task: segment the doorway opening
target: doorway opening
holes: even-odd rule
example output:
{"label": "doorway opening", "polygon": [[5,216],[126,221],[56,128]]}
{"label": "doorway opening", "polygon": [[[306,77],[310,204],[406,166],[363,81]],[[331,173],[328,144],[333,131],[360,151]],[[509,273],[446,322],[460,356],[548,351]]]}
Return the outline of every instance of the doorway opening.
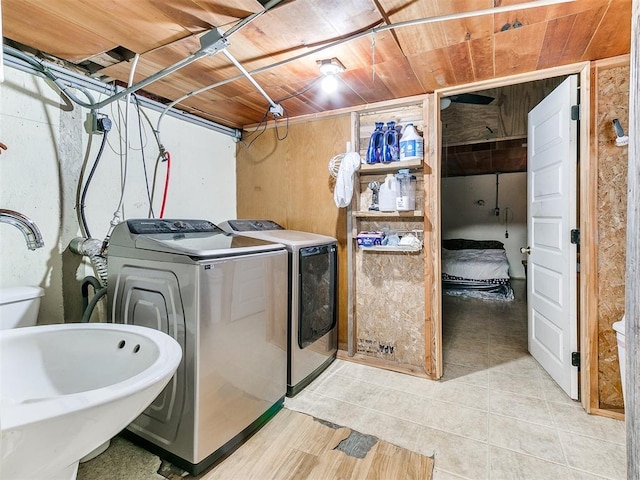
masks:
{"label": "doorway opening", "polygon": [[442,290],[442,335],[444,379],[489,368],[515,375],[545,376],[544,371],[527,352],[527,255],[519,251],[527,245],[527,225],[530,221],[527,205],[527,114],[565,79],[566,75],[552,77],[440,97],[440,153],[440,222]]}

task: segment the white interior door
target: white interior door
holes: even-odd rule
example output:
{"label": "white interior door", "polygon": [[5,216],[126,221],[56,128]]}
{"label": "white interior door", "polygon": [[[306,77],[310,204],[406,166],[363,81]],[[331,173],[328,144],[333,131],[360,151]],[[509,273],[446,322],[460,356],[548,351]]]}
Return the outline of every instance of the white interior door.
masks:
{"label": "white interior door", "polygon": [[528,302],[528,348],[533,356],[572,399],[578,399],[578,368],[573,366],[571,361],[572,353],[577,350],[577,245],[571,243],[571,230],[577,228],[576,204],[577,146],[578,121],[572,120],[571,108],[578,103],[577,74],[568,78],[528,114],[528,282],[527,288]]}

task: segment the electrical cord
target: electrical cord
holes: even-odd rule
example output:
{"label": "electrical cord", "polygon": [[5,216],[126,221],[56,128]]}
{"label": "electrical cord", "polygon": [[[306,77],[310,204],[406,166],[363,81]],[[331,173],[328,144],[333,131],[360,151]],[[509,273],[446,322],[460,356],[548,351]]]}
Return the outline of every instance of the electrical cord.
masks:
{"label": "electrical cord", "polygon": [[283,107],[282,106],[283,109],[285,121],[285,132],[283,136],[281,138],[278,128],[278,121],[277,117],[274,117],[274,128],[277,141],[281,141],[285,140],[288,136],[289,130],[289,116],[287,110]]}
{"label": "electrical cord", "polygon": [[107,117],[98,120],[99,124],[102,124],[103,132],[103,138],[97,155],[83,188],[79,203],[80,209],[80,216],[84,233],[87,238],[91,238],[91,237],[85,213],[85,201],[89,186],[97,168],[103,153],[105,145],[107,142],[107,137],[111,127],[111,121]]}
{"label": "electrical cord", "polygon": [[[266,131],[268,122],[267,120],[269,113],[269,108],[267,108],[263,117],[258,124],[255,130],[249,134],[253,137],[247,144],[244,138],[239,141],[247,148],[251,147],[252,144]],[[262,125],[263,126],[262,130],[258,131]],[[255,133],[259,131],[259,133]]]}
{"label": "electrical cord", "polygon": [[[508,226],[509,222],[513,222],[513,214],[514,216],[512,209],[508,207],[507,206],[504,210],[504,214],[505,234],[505,238],[509,238]],[[511,215],[511,219],[509,219],[509,212]]]}
{"label": "electrical cord", "polygon": [[133,95],[134,100],[138,117],[138,122],[141,156],[144,175],[147,198],[149,202],[149,208],[151,213],[150,217],[153,216],[153,207],[151,198],[151,193],[149,183],[144,149],[143,130],[142,120],[142,116],[140,112],[140,105],[136,95]]}

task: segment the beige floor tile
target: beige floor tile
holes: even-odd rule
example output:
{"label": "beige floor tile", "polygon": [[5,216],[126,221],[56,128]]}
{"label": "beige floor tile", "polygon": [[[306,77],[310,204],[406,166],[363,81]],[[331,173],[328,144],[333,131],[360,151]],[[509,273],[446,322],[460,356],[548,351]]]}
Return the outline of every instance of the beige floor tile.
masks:
{"label": "beige floor tile", "polygon": [[325,397],[314,392],[305,389],[292,398],[286,397],[285,400],[285,406],[292,410],[307,413],[310,415],[317,416],[317,412],[319,411],[319,407],[322,401]]}
{"label": "beige floor tile", "polygon": [[565,464],[565,461],[559,436],[555,429],[512,418],[489,414],[489,444],[540,458],[555,463]]}
{"label": "beige floor tile", "polygon": [[442,469],[434,466],[432,477],[433,480],[458,480],[465,479],[465,477],[463,477],[453,474]]}
{"label": "beige floor tile", "polygon": [[489,345],[488,341],[484,342],[471,338],[466,338],[460,335],[452,335],[448,341],[444,343],[445,352],[449,349],[453,349],[477,352],[478,354],[487,355],[489,354]]}
{"label": "beige floor tile", "polygon": [[622,480],[626,478],[626,450],[618,444],[566,432],[560,432],[560,436],[567,458],[569,466],[591,474],[601,476],[605,478],[617,480],[618,479]]}
{"label": "beige floor tile", "polygon": [[526,335],[511,336],[503,334],[491,333],[489,336],[489,340],[491,345],[496,345],[517,346],[526,349],[528,344]]}
{"label": "beige floor tile", "polygon": [[320,393],[325,396],[366,407],[373,407],[379,395],[380,386],[372,383],[367,382],[339,374],[328,378],[318,386],[315,392]]}
{"label": "beige floor tile", "polygon": [[384,385],[393,374],[393,372],[386,370],[352,362],[343,362],[342,367],[337,372],[337,374],[379,385]]}
{"label": "beige floor tile", "polygon": [[420,431],[414,450],[419,453],[429,456],[433,455],[436,468],[444,470],[449,474],[457,475],[469,479],[488,479],[488,447],[486,443],[442,431],[427,428]]}
{"label": "beige floor tile", "polygon": [[488,331],[484,328],[470,328],[467,324],[462,326],[457,326],[449,330],[448,334],[450,337],[463,338],[467,340],[471,340],[476,341],[479,343],[483,343],[488,344],[490,340],[490,335]]}
{"label": "beige floor tile", "polygon": [[431,407],[427,412],[425,420],[426,426],[469,438],[483,442],[486,442],[488,437],[488,427],[487,412],[473,408],[465,407],[451,403],[434,400]]}
{"label": "beige floor tile", "polygon": [[437,400],[445,401],[468,407],[470,407],[486,411],[488,410],[488,388],[460,382],[439,382],[433,390],[432,397]]}
{"label": "beige floor tile", "polygon": [[544,399],[545,397],[540,379],[536,377],[525,377],[518,375],[514,375],[492,370],[488,372],[489,380],[489,389],[503,392],[516,393],[530,397]]}
{"label": "beige floor tile", "polygon": [[424,425],[429,411],[432,407],[433,399],[389,388],[383,388],[377,400],[372,409],[378,412]]}
{"label": "beige floor tile", "polygon": [[521,356],[526,356],[530,355],[526,347],[522,346],[517,343],[510,344],[502,343],[490,343],[489,348],[489,352],[492,356],[501,357],[517,358]]}
{"label": "beige floor tile", "polygon": [[343,367],[346,362],[336,359],[328,368],[317,377],[308,385],[305,387],[303,391],[316,391],[319,385],[328,379],[331,378],[339,372]]}
{"label": "beige floor tile", "polygon": [[551,403],[556,403],[581,409],[583,409],[579,401],[572,400],[560,387],[554,380],[541,376],[540,381],[542,385],[542,391],[547,401]]}
{"label": "beige floor tile", "polygon": [[439,382],[428,379],[400,373],[392,372],[392,375],[389,377],[385,386],[403,392],[411,393],[418,396],[430,398],[432,396],[434,388],[439,384]]}
{"label": "beige floor tile", "polygon": [[506,392],[492,390],[489,395],[490,407],[490,412],[498,415],[512,417],[518,419],[522,419],[534,423],[551,427],[555,426],[550,410],[545,400]]}
{"label": "beige floor tile", "polygon": [[413,451],[420,434],[421,428],[418,424],[376,411],[369,410],[356,422],[352,428],[362,433],[373,435],[388,442]]}
{"label": "beige floor tile", "polygon": [[464,349],[454,348],[449,348],[444,351],[444,362],[447,363],[473,367],[482,367],[487,368],[489,365],[489,358],[486,353],[476,352]]}
{"label": "beige floor tile", "polygon": [[565,479],[569,478],[571,474],[569,468],[563,465],[546,461],[541,459],[509,450],[494,446],[490,446],[489,454],[490,458],[489,462],[490,476],[491,480],[536,480]]}
{"label": "beige floor tile", "polygon": [[484,387],[488,386],[489,372],[485,366],[469,366],[453,364],[445,362],[443,376],[439,382],[458,381]]}
{"label": "beige floor tile", "polygon": [[569,475],[567,478],[571,480],[609,480],[599,475],[594,475],[575,469],[569,468]]}
{"label": "beige floor tile", "polygon": [[300,410],[301,412],[309,414],[321,419],[343,426],[355,429],[359,426],[362,419],[369,411],[362,406],[328,397],[320,397],[311,411]]}
{"label": "beige floor tile", "polygon": [[559,430],[574,433],[624,445],[626,441],[626,436],[625,425],[623,421],[588,414],[581,408],[551,403],[550,409]]}
{"label": "beige floor tile", "polygon": [[534,358],[530,356],[519,356],[516,358],[505,358],[490,355],[490,360],[491,370],[508,374],[539,378],[540,375],[538,369],[538,365]]}

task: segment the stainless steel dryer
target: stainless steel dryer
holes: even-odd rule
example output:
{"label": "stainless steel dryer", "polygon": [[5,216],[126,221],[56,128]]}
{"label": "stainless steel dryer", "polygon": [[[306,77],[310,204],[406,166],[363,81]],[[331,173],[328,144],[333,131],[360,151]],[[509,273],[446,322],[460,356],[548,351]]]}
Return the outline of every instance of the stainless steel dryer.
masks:
{"label": "stainless steel dryer", "polygon": [[282,407],[286,390],[287,358],[287,310],[288,258],[284,245],[225,233],[212,223],[204,220],[177,220],[137,219],[123,222],[114,229],[109,246],[108,261],[109,276],[108,291],[110,320],[114,322],[142,325],[162,330],[178,340],[183,350],[183,358],[172,380],[158,397],[127,429],[126,435],[195,475],[231,452]]}
{"label": "stainless steel dryer", "polygon": [[337,347],[337,240],[333,237],[312,233],[285,229],[275,222],[268,220],[228,220],[218,225],[226,231],[245,236],[284,244],[289,252],[289,306],[287,396],[294,396],[327,368],[336,357]]}

